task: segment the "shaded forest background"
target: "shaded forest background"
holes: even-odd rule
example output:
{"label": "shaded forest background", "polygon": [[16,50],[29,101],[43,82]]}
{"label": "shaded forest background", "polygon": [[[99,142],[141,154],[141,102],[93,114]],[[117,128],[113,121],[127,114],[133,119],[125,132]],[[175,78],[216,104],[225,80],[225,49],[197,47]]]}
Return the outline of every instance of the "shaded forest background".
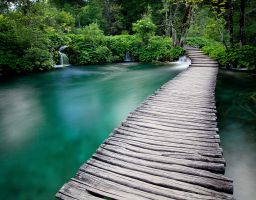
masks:
{"label": "shaded forest background", "polygon": [[256,33],[256,0],[180,0],[164,0],[160,1],[154,0],[132,0],[128,1],[118,0],[19,0],[1,0],[0,5],[0,73],[7,74],[47,70],[51,69],[58,63],[59,57],[57,50],[63,45],[70,46],[65,50],[68,55],[71,63],[80,65],[119,62],[123,61],[125,52],[129,52],[134,60],[143,62],[162,61],[171,61],[184,54],[183,44],[201,48],[211,57],[219,61],[224,67],[255,69],[256,61],[255,55]]}

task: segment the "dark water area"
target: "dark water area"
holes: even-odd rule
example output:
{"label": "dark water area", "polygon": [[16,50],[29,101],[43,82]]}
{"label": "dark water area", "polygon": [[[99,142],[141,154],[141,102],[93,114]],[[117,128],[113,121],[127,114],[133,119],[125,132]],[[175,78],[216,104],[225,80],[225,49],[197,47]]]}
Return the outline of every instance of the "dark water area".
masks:
{"label": "dark water area", "polygon": [[225,159],[227,162],[226,175],[234,180],[234,195],[237,200],[256,200],[256,77],[246,73],[236,72],[220,71],[219,74],[216,93],[217,104],[219,125],[221,140]]}
{"label": "dark water area", "polygon": [[163,84],[174,77],[186,67],[178,63],[170,65],[161,65],[129,63],[111,65],[78,67],[71,67],[50,72],[15,78],[11,80],[0,80],[0,199],[7,200],[44,200],[53,199],[56,192],[68,179],[74,176],[81,164],[87,160],[115,127],[148,96],[150,95]]}

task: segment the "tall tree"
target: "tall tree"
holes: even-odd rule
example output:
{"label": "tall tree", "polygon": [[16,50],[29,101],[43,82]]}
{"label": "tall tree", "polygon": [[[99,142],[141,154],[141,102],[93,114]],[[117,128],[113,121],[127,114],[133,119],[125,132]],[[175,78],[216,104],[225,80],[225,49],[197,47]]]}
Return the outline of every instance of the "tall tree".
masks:
{"label": "tall tree", "polygon": [[240,23],[239,21],[240,27],[240,46],[243,46],[245,42],[245,2],[244,0],[240,0]]}
{"label": "tall tree", "polygon": [[178,43],[181,47],[182,46],[186,39],[189,27],[190,27],[191,19],[192,19],[193,9],[195,5],[200,3],[203,1],[201,0],[185,0],[184,5],[185,3],[185,8],[184,15],[182,21],[180,32]]}
{"label": "tall tree", "polygon": [[177,26],[175,26],[176,24],[177,18],[177,14],[179,10],[180,6],[181,5],[179,1],[169,0],[162,0],[163,5],[164,19],[164,30],[165,36],[172,36],[172,46],[176,46],[177,42],[176,40],[177,36]]}
{"label": "tall tree", "polygon": [[232,0],[228,0],[228,4],[227,2],[228,8],[228,28],[229,30],[230,44],[232,48],[234,45],[234,29],[233,22],[234,24],[233,20],[234,10],[234,5]]}

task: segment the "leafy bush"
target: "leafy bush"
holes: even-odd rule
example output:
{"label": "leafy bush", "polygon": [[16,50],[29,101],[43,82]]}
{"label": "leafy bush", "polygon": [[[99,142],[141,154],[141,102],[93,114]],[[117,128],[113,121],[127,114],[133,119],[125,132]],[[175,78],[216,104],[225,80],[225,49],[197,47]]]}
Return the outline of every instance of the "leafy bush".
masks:
{"label": "leafy bush", "polygon": [[19,13],[14,13],[12,17],[8,17],[1,15],[0,20],[0,69],[1,73],[19,73],[35,71],[42,70],[47,70],[53,67],[52,58],[51,54],[49,50],[50,45],[50,41],[47,35],[41,30],[36,26],[25,26],[29,19],[29,17],[25,16],[22,17]]}
{"label": "leafy bush", "polygon": [[255,59],[256,51],[256,47],[254,46],[244,45],[246,46],[240,47],[242,48],[237,47],[233,48],[231,52],[230,50],[228,55],[230,60],[234,66],[238,68],[245,67],[249,69],[256,69],[256,57]]}
{"label": "leafy bush", "polygon": [[171,61],[178,58],[180,56],[184,54],[184,49],[180,48],[181,47],[172,48],[171,43],[172,45],[172,42],[170,38],[165,38],[158,36],[154,36],[150,38],[148,44],[140,48],[138,48],[136,53],[138,54],[139,61],[145,62],[158,61]]}
{"label": "leafy bush", "polygon": [[99,29],[98,25],[95,23],[93,23],[79,30],[80,31],[76,34],[70,34],[69,37],[71,39],[71,43],[70,44],[68,49],[67,47],[67,54],[68,52],[70,62],[74,64],[91,64],[104,63],[111,62],[115,59],[114,58],[111,51],[106,45],[106,38],[103,33],[103,31]]}
{"label": "leafy bush", "polygon": [[75,18],[69,13],[64,11],[60,11],[59,13],[58,11],[58,15],[57,13],[55,17],[56,22],[59,26],[61,31],[65,32],[66,33],[70,32],[75,26]]}
{"label": "leafy bush", "polygon": [[109,36],[105,36],[101,34],[95,37],[86,37],[85,34],[74,34],[69,36],[72,41],[70,47],[68,49],[68,53],[71,63],[76,64],[92,64],[108,62],[123,62],[125,53],[128,52],[130,53],[135,61],[147,62],[158,61],[171,61],[175,59],[184,54],[184,49],[178,47],[173,49],[171,45],[172,42],[170,38],[165,38],[158,36],[153,36],[149,38],[147,44],[143,43],[138,35],[127,35]]}
{"label": "leafy bush", "polygon": [[208,55],[212,58],[218,61],[221,65],[225,66],[229,64],[230,60],[227,52],[225,47],[220,43],[216,42],[215,42],[208,44],[209,45],[203,47],[202,50]]}
{"label": "leafy bush", "polygon": [[214,41],[215,40],[208,39],[201,37],[196,37],[192,38],[188,38],[186,43],[190,46],[200,48],[208,55],[212,58],[218,61],[221,65],[226,66],[231,65],[236,68],[240,68],[255,69],[256,67],[256,60],[255,56],[256,52],[256,47],[254,46],[246,45],[242,47],[237,46],[232,48],[226,49],[222,43]]}
{"label": "leafy bush", "polygon": [[197,48],[202,48],[202,47],[210,45],[210,43],[214,40],[210,40],[206,38],[202,37],[191,37],[187,38],[187,45]]}
{"label": "leafy bush", "polygon": [[151,17],[149,16],[147,16],[139,20],[135,23],[133,23],[133,30],[143,41],[144,42],[148,42],[149,38],[155,34],[156,26],[152,21]]}
{"label": "leafy bush", "polygon": [[137,60],[137,54],[135,53],[137,49],[141,46],[141,42],[140,38],[139,38],[134,35],[118,35],[116,36],[106,36],[105,39],[105,43],[106,45],[111,51],[114,56],[114,61],[118,62],[122,62],[124,60],[124,56],[126,52],[127,52],[131,53],[135,60]]}

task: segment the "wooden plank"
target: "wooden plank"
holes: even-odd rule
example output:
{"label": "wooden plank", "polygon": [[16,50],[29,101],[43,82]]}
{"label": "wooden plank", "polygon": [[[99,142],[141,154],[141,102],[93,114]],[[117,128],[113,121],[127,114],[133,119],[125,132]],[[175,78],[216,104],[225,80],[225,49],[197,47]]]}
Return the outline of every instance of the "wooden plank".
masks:
{"label": "wooden plank", "polygon": [[[170,158],[184,159],[196,161],[207,162],[224,164],[225,165],[226,163],[224,159],[222,158],[217,157],[217,158],[204,155],[200,155],[200,154],[196,152],[184,151],[179,151],[178,149],[173,152],[164,153],[153,150],[147,149],[142,149],[135,146],[128,146],[130,145],[126,146],[129,149],[135,151],[149,154],[158,155],[164,156]],[[146,138],[148,139],[145,139],[145,137],[139,137],[138,135],[138,139],[148,140],[150,139]],[[116,135],[112,135],[112,137],[115,136],[123,135],[119,133]],[[112,141],[107,143],[113,144],[115,145],[115,144],[112,139]],[[152,142],[153,144],[153,140],[151,140]],[[137,135],[132,135],[135,136]],[[154,140],[156,141],[158,140]],[[158,142],[154,142],[156,143]]]}
{"label": "wooden plank", "polygon": [[78,171],[77,178],[83,178],[84,174],[86,173],[82,172],[85,171],[85,172],[102,178],[108,180],[127,186],[133,188],[146,192],[150,194],[158,195],[157,199],[161,199],[161,197],[165,197],[173,199],[187,199],[196,200],[203,199],[201,200],[209,199],[213,200],[224,199],[231,199],[231,197],[221,198],[218,197],[213,195],[211,196],[202,195],[198,194],[190,193],[176,190],[162,187],[139,180],[125,176],[110,172],[100,168],[89,165],[82,166],[83,171]]}
{"label": "wooden plank", "polygon": [[212,121],[216,122],[217,116],[215,114],[209,115],[206,114],[208,113],[196,113],[180,111],[179,109],[172,109],[167,111],[165,110],[160,110],[156,108],[147,106],[142,106],[138,108],[137,107],[136,111],[140,111],[141,112],[145,111],[152,112],[159,112],[163,115],[164,115],[168,116],[172,114],[183,115],[191,116],[192,118],[199,119],[205,119],[205,121]]}
{"label": "wooden plank", "polygon": [[176,104],[180,105],[180,104],[184,106],[185,108],[185,106],[197,108],[199,107],[201,108],[216,109],[216,105],[213,103],[205,103],[207,102],[202,103],[198,103],[198,101],[192,102],[187,100],[185,101],[175,100],[173,97],[170,101],[170,98],[164,98],[166,99],[160,98],[153,98],[151,97],[144,101],[145,104],[156,104],[157,102],[163,104],[167,106],[178,105]]}
{"label": "wooden plank", "polygon": [[129,114],[128,117],[146,117],[158,119],[160,121],[167,121],[175,123],[176,121],[178,121],[177,123],[181,124],[184,123],[194,123],[195,125],[199,124],[202,126],[217,127],[217,123],[213,121],[206,121],[203,119],[195,119],[192,117],[188,117],[185,115],[177,115],[173,114],[167,115],[163,115],[160,111],[156,112],[145,112],[147,111],[142,112],[137,110],[136,111]]}
{"label": "wooden plank", "polygon": [[182,134],[190,134],[194,133],[195,137],[198,133],[199,138],[201,136],[212,136],[217,135],[217,131],[207,130],[193,129],[183,128],[171,127],[163,125],[159,123],[154,123],[156,122],[149,123],[137,121],[128,120],[124,122],[123,121],[122,125],[125,126],[128,124],[135,125],[148,128],[161,130],[165,131],[178,132],[182,132]]}
{"label": "wooden plank", "polygon": [[163,113],[160,111],[155,111],[147,109],[142,109],[138,108],[133,112],[131,114],[135,113],[134,114],[140,113],[139,114],[147,115],[156,116],[163,119],[178,119],[181,121],[183,121],[198,122],[206,124],[215,124],[217,119],[216,116],[212,117],[208,117],[206,118],[202,116],[192,115],[186,115],[182,113],[174,113],[176,112],[165,114],[167,113]]}
{"label": "wooden plank", "polygon": [[146,172],[146,173],[164,177],[167,178],[180,181],[197,185],[214,190],[231,194],[233,193],[233,182],[229,180],[222,180],[204,177],[193,175],[185,174],[180,172],[176,172],[168,171],[151,167],[145,166],[138,163],[135,163],[129,162],[115,158],[103,155],[104,154],[94,154],[93,157],[106,163],[119,166],[125,168],[131,169],[137,171]]}
{"label": "wooden plank", "polygon": [[146,115],[135,113],[133,113],[129,115],[127,119],[133,118],[135,119],[148,120],[157,121],[163,123],[172,124],[180,126],[191,126],[196,128],[199,127],[203,129],[204,128],[206,128],[210,130],[218,131],[217,125],[211,124],[207,123],[209,124],[201,123],[193,121],[192,122],[183,120],[171,119],[172,118],[167,119],[163,119],[152,115]]}
{"label": "wooden plank", "polygon": [[153,195],[148,195],[147,193],[133,189],[130,188],[111,181],[93,175],[88,173],[84,173],[79,171],[74,179],[73,177],[70,182],[77,183],[83,188],[88,191],[113,199],[128,200],[132,200],[136,199],[140,200],[144,200],[149,199],[144,197],[150,197]]}
{"label": "wooden plank", "polygon": [[147,173],[135,170],[129,169],[125,167],[120,167],[116,165],[112,165],[95,159],[90,159],[85,165],[80,168],[80,170],[86,172],[87,170],[87,166],[89,165],[95,167],[94,169],[98,169],[103,170],[107,173],[112,172],[116,174],[122,175],[126,177],[129,177],[136,180],[140,180],[144,182],[170,189],[191,193],[200,194],[210,196],[214,196],[220,198],[226,198],[230,199],[230,196],[201,186],[195,185],[188,183],[171,179],[166,178],[166,177],[154,175]]}
{"label": "wooden plank", "polygon": [[[224,164],[216,163],[209,163],[200,161],[196,161],[183,159],[171,158],[173,159],[167,159],[166,156],[147,154],[143,153],[143,149],[147,149],[145,148],[141,148],[138,146],[133,145],[125,143],[118,142],[111,140],[107,140],[106,143],[111,145],[106,145],[105,144],[104,149],[111,150],[111,151],[119,154],[126,155],[138,158],[149,161],[163,163],[171,165],[176,165],[188,167],[192,168],[205,170],[216,173],[224,174],[225,168]],[[131,150],[136,148],[137,152]],[[141,150],[141,152],[137,151]],[[120,148],[117,147],[119,146]]]}
{"label": "wooden plank", "polygon": [[[100,146],[101,147],[97,150],[97,154],[99,154],[118,159],[123,161],[141,165],[142,166],[150,167],[163,170],[166,171],[174,172],[191,175],[208,178],[219,180],[228,181],[232,182],[231,181],[231,180],[224,176],[220,174],[213,173],[209,171],[200,169],[196,169],[194,168],[175,164],[171,165],[167,163],[161,163],[157,161],[150,161],[146,159],[140,158],[137,156],[125,154],[116,153],[111,146],[111,145],[104,144]],[[109,148],[110,150],[107,149]]]}
{"label": "wooden plank", "polygon": [[219,145],[218,143],[210,142],[204,142],[196,140],[193,140],[187,139],[183,137],[164,137],[160,135],[148,134],[144,132],[134,132],[131,130],[128,131],[120,128],[114,130],[114,133],[122,135],[132,136],[130,137],[141,139],[139,140],[144,141],[143,139],[149,140],[153,142],[153,141],[160,142],[167,145],[168,146],[171,144],[169,143],[178,144],[176,145],[182,144],[195,146],[202,147],[212,147],[216,148],[220,146]]}
{"label": "wooden plank", "polygon": [[143,106],[147,106],[152,107],[159,109],[166,110],[172,110],[173,108],[177,108],[191,111],[195,111],[195,109],[198,113],[198,111],[204,113],[204,112],[209,113],[217,113],[217,111],[213,108],[207,108],[200,106],[186,105],[179,103],[171,103],[171,102],[168,104],[160,102],[156,106],[154,103],[148,102],[144,102]]}
{"label": "wooden plank", "polygon": [[126,131],[130,133],[130,134],[134,134],[150,136],[167,141],[177,141],[177,143],[181,142],[181,141],[185,143],[196,142],[200,143],[202,145],[200,146],[205,146],[212,145],[212,143],[216,143],[218,144],[220,143],[220,139],[215,137],[207,138],[203,137],[185,136],[179,133],[171,132],[166,132],[157,130],[153,130],[145,128],[139,128],[141,129],[131,126],[121,126],[116,129],[113,131],[118,130],[119,132],[122,131]]}
{"label": "wooden plank", "polygon": [[72,200],[76,199],[87,200],[102,200],[105,198],[102,198],[95,196],[91,194],[79,184],[75,182],[71,181],[63,186],[57,194],[56,197],[60,199],[68,199]]}
{"label": "wooden plank", "polygon": [[202,133],[198,134],[191,132],[182,131],[170,130],[159,129],[154,126],[149,126],[151,125],[146,126],[142,125],[142,126],[138,123],[131,123],[123,122],[122,125],[124,127],[135,128],[133,129],[143,130],[147,131],[148,130],[152,133],[161,133],[159,134],[163,136],[167,136],[171,137],[175,135],[179,136],[183,136],[185,138],[190,139],[194,137],[196,141],[197,140],[200,141],[200,139],[204,139],[203,140],[207,139],[211,140],[212,139],[219,139],[219,135],[215,133],[214,135],[211,131],[209,134],[204,134]]}
{"label": "wooden plank", "polygon": [[191,64],[191,67],[217,67],[220,65],[216,64],[205,64],[201,63],[203,64]]}
{"label": "wooden plank", "polygon": [[212,146],[203,146],[195,145],[191,140],[191,143],[190,144],[176,143],[171,142],[157,141],[149,139],[144,137],[143,140],[139,136],[138,138],[133,136],[118,134],[119,133],[115,133],[111,135],[110,138],[115,138],[116,140],[121,139],[123,139],[129,141],[134,141],[139,142],[143,141],[145,144],[157,146],[160,148],[180,148],[178,149],[183,148],[187,150],[187,149],[191,151],[191,150],[202,151],[210,151],[212,152],[217,150],[218,151],[222,152],[220,149],[219,145]]}

